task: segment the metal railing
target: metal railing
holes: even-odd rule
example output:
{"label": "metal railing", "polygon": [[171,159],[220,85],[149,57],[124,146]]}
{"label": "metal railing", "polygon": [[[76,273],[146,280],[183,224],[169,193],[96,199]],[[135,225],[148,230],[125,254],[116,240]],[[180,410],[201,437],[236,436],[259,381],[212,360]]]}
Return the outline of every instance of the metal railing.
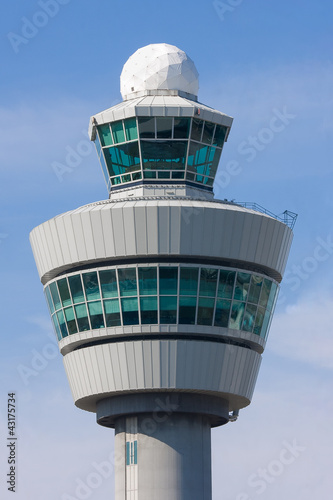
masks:
{"label": "metal railing", "polygon": [[242,207],[251,209],[270,216],[282,222],[292,229],[294,228],[298,216],[299,215],[290,211],[286,210],[281,214],[277,215],[271,212],[260,205],[256,203],[252,202],[240,202],[232,202],[236,205],[242,206]]}

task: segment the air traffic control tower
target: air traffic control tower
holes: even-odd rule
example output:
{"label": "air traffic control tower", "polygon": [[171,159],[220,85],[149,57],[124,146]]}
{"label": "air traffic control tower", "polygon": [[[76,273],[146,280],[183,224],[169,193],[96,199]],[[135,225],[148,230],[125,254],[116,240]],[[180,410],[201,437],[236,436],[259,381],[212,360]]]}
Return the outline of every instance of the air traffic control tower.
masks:
{"label": "air traffic control tower", "polygon": [[93,203],[57,216],[35,228],[31,234],[31,242],[76,407],[95,413],[100,425],[115,429],[115,500],[211,500],[211,429],[235,419],[239,410],[250,404],[292,238],[293,213],[285,212],[283,219],[245,205],[213,199],[213,184],[223,147],[231,128],[232,118],[197,101],[198,74],[193,62],[184,52],[171,45],[155,44],[140,49],[126,62],[121,75],[122,102],[92,117],[89,128],[90,139],[94,141],[110,195],[109,199]]}

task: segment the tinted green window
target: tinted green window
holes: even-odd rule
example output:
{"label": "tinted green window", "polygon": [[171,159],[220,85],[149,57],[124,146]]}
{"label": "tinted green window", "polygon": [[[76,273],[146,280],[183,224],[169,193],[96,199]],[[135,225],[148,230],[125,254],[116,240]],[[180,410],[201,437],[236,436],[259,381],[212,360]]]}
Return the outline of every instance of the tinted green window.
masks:
{"label": "tinted green window", "polygon": [[172,179],[184,179],[185,175],[185,172],[179,171],[173,171],[171,172],[172,176],[171,174]]}
{"label": "tinted green window", "polygon": [[180,297],[179,300],[179,324],[195,324],[196,306],[196,297]]}
{"label": "tinted green window", "polygon": [[219,125],[216,125],[216,127],[213,141],[213,145],[215,145],[219,147],[222,147],[224,142],[227,130],[227,128]]}
{"label": "tinted green window", "polygon": [[138,268],[138,272],[139,284],[140,295],[157,295],[157,267],[141,267],[143,268]]}
{"label": "tinted green window", "polygon": [[242,330],[249,331],[247,332],[252,332],[254,327],[256,314],[257,308],[257,306],[252,304],[247,304],[246,308],[243,321]]}
{"label": "tinted green window", "polygon": [[54,282],[50,284],[50,290],[52,297],[54,306],[56,310],[60,309],[61,307],[60,299],[57,287],[56,282]]}
{"label": "tinted green window", "polygon": [[63,307],[64,306],[65,307],[69,305],[71,305],[71,300],[68,286],[66,278],[62,279],[57,282],[60,295]]}
{"label": "tinted green window", "polygon": [[196,141],[201,141],[201,138],[203,126],[203,122],[202,120],[198,120],[193,118],[192,120],[192,124],[191,139],[195,140]]}
{"label": "tinted green window", "polygon": [[141,143],[141,149],[143,165],[143,169],[154,170],[168,170],[172,169],[177,170],[184,170],[187,151],[187,141],[158,140],[152,141],[143,141]]}
{"label": "tinted green window", "polygon": [[137,464],[137,440],[135,440],[134,443],[134,464]]}
{"label": "tinted green window", "polygon": [[113,268],[113,270],[109,270],[99,271],[99,275],[102,294],[102,297],[105,298],[117,297],[118,296],[118,292],[116,276],[116,272]]}
{"label": "tinted green window", "polygon": [[234,295],[234,299],[239,300],[246,300],[249,288],[250,281],[251,277],[251,275],[246,273],[238,272],[237,274],[235,290]]}
{"label": "tinted green window", "polygon": [[97,155],[100,159],[101,148],[102,150],[101,146],[101,143],[97,134],[95,141],[94,141],[96,148]]}
{"label": "tinted green window", "polygon": [[126,442],[126,465],[130,465],[130,442]]}
{"label": "tinted green window", "polygon": [[216,301],[212,298],[199,298],[197,321],[198,326],[199,325],[212,325],[213,319],[214,303]]}
{"label": "tinted green window", "polygon": [[140,299],[141,319],[141,323],[144,324],[155,324],[158,322],[157,319],[157,297],[145,297]]}
{"label": "tinted green window", "polygon": [[233,329],[236,329],[241,330],[245,309],[245,303],[243,302],[234,301],[232,307],[232,309],[229,323],[229,327]]}
{"label": "tinted green window", "polygon": [[266,338],[268,332],[268,328],[270,317],[270,312],[268,311],[266,311],[264,317],[262,326],[260,334],[260,337],[265,338]]}
{"label": "tinted green window", "polygon": [[157,118],[156,119],[156,124],[157,138],[162,138],[171,139],[172,137],[172,118],[164,117],[159,117]]}
{"label": "tinted green window", "polygon": [[105,158],[108,169],[109,174],[111,177],[116,176],[137,170],[140,168],[140,159],[138,145],[138,141],[127,143],[121,145],[106,149],[104,151]]}
{"label": "tinted green window", "polygon": [[217,299],[216,306],[215,317],[214,326],[223,327],[227,328],[229,325],[229,318],[231,306],[231,301],[229,300],[225,300]]}
{"label": "tinted green window", "polygon": [[85,301],[85,299],[82,286],[80,274],[75,276],[70,276],[68,279],[69,285],[70,287],[73,300],[74,303],[77,303]]}
{"label": "tinted green window", "polygon": [[255,323],[253,331],[254,334],[260,335],[264,318],[265,311],[263,308],[259,307],[258,308],[256,316]]}
{"label": "tinted green window", "polygon": [[251,278],[251,282],[249,292],[248,301],[254,303],[254,304],[258,304],[260,294],[263,281],[263,278],[257,275],[252,275]]}
{"label": "tinted green window", "polygon": [[121,120],[111,124],[112,131],[113,135],[114,143],[118,143],[125,142],[125,137],[124,133],[123,124]]}
{"label": "tinted green window", "polygon": [[267,302],[267,308],[270,312],[272,310],[274,303],[277,291],[277,286],[276,284],[272,282],[271,288],[268,301]]}
{"label": "tinted green window", "polygon": [[144,138],[153,139],[155,138],[155,119],[153,118],[140,118],[138,119],[139,125],[140,138]]}
{"label": "tinted green window", "polygon": [[95,302],[90,302],[89,301],[88,306],[92,329],[97,329],[102,328],[106,325],[104,325],[104,321],[101,301],[97,301]]}
{"label": "tinted green window", "polygon": [[264,279],[264,281],[262,287],[260,298],[259,305],[265,308],[266,308],[268,301],[272,285],[272,281],[268,280],[269,279]]}
{"label": "tinted green window", "polygon": [[161,179],[161,178],[168,179],[170,178],[170,171],[158,171],[157,174],[158,174],[158,178]]}
{"label": "tinted green window", "polygon": [[114,299],[112,300],[107,300],[103,301],[104,307],[105,316],[106,324],[107,327],[112,327],[119,326],[121,325],[120,312],[119,303],[119,299]]}
{"label": "tinted green window", "polygon": [[177,297],[173,296],[163,296],[165,297],[160,297],[160,323],[163,324],[175,324],[177,321]]}
{"label": "tinted green window", "polygon": [[202,296],[211,296],[215,297],[216,292],[217,278],[218,271],[215,269],[203,268],[201,269],[200,278],[200,284],[199,295]]}
{"label": "tinted green window", "polygon": [[105,124],[98,127],[98,131],[100,139],[102,146],[108,146],[113,144],[110,128],[109,124]]}
{"label": "tinted green window", "polygon": [[198,281],[198,268],[192,268],[184,267],[180,269],[180,295],[197,295]]}
{"label": "tinted green window", "polygon": [[62,337],[61,334],[58,321],[55,313],[52,317],[53,324],[55,329],[58,340],[60,341]]}
{"label": "tinted green window", "polygon": [[90,330],[90,325],[89,323],[87,309],[86,304],[82,304],[74,306],[77,320],[78,327],[80,332]]}
{"label": "tinted green window", "polygon": [[144,177],[145,178],[156,178],[156,172],[154,171],[145,171],[144,173],[143,171]]}
{"label": "tinted green window", "polygon": [[215,124],[210,122],[205,121],[202,138],[202,142],[209,144],[213,143],[212,142],[215,126]]}
{"label": "tinted green window", "polygon": [[70,334],[74,334],[78,332],[77,328],[74,313],[73,307],[69,307],[65,309],[64,310],[65,316],[69,333]]}
{"label": "tinted green window", "polygon": [[178,267],[160,267],[159,272],[159,291],[160,295],[166,295],[177,294],[178,286]]}
{"label": "tinted green window", "polygon": [[174,118],[174,137],[175,139],[179,139],[188,138],[189,134],[189,126],[190,120],[187,118]]}
{"label": "tinted green window", "polygon": [[56,313],[57,315],[58,320],[62,336],[62,337],[66,337],[68,336],[68,332],[66,324],[64,315],[62,310],[61,310]]}
{"label": "tinted green window", "polygon": [[49,308],[50,312],[51,315],[54,311],[54,307],[50,291],[49,287],[46,287],[45,290],[45,294]]}
{"label": "tinted green window", "polygon": [[124,122],[125,130],[126,134],[126,138],[128,141],[137,139],[138,137],[137,127],[136,122],[136,118],[129,118],[131,119],[126,119]]}
{"label": "tinted green window", "polygon": [[129,268],[127,269],[118,269],[118,274],[120,293],[121,296],[130,296],[137,295],[136,268]]}
{"label": "tinted green window", "polygon": [[139,323],[138,312],[138,302],[136,297],[132,297],[134,298],[127,298],[121,299],[121,303],[123,320],[123,325],[134,325]]}
{"label": "tinted green window", "polygon": [[227,299],[231,299],[232,297],[235,279],[236,272],[235,271],[223,270],[221,268],[219,277],[218,294],[217,292],[218,297],[226,298]]}
{"label": "tinted green window", "polygon": [[87,299],[88,301],[93,300],[100,299],[100,292],[98,283],[97,272],[90,272],[88,273],[84,273],[82,276],[85,290]]}

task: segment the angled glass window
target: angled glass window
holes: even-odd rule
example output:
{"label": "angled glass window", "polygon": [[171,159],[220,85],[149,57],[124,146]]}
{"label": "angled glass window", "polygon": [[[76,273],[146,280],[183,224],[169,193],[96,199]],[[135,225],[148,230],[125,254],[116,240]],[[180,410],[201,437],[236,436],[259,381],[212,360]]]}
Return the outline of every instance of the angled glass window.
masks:
{"label": "angled glass window", "polygon": [[157,299],[156,295],[151,297],[142,297],[140,298],[141,320],[141,324],[157,324],[158,320],[157,319]]}
{"label": "angled glass window", "polygon": [[252,304],[247,304],[245,312],[243,321],[242,330],[249,332],[252,332],[254,327],[256,314],[257,310],[257,306]]}
{"label": "angled glass window", "polygon": [[218,294],[217,292],[218,297],[224,298],[227,299],[231,299],[233,294],[234,285],[236,273],[235,271],[224,270],[222,269],[221,268],[219,277]]}
{"label": "angled glass window", "polygon": [[72,276],[69,276],[68,279],[69,285],[70,287],[73,300],[74,303],[78,303],[86,301],[85,300],[85,299],[82,286],[81,279],[80,275],[76,275]]}
{"label": "angled glass window", "polygon": [[99,136],[102,146],[109,146],[113,144],[113,142],[110,128],[110,124],[105,124],[98,127],[98,132]]}
{"label": "angled glass window", "polygon": [[260,294],[263,281],[263,277],[256,275],[252,275],[251,277],[251,281],[248,298],[248,301],[255,304],[258,304]]}
{"label": "angled glass window", "polygon": [[61,340],[62,336],[61,337],[61,332],[59,326],[59,324],[55,313],[52,317],[53,324],[55,329],[58,340],[59,341]]}
{"label": "angled glass window", "polygon": [[79,305],[75,305],[74,307],[77,320],[78,327],[80,332],[90,330],[90,326],[88,316],[87,308],[86,304],[81,304]]}
{"label": "angled glass window", "polygon": [[177,139],[184,139],[188,138],[189,134],[189,129],[190,119],[188,118],[174,118],[174,138]]}
{"label": "angled glass window", "polygon": [[138,272],[139,284],[140,295],[157,295],[157,267],[142,267],[138,268]]}
{"label": "angled glass window", "polygon": [[139,126],[140,138],[150,139],[154,139],[155,137],[155,118],[143,118],[143,117],[138,119]]}
{"label": "angled glass window", "polygon": [[212,298],[199,298],[198,308],[197,323],[199,325],[207,325],[211,326],[213,321],[213,317],[214,305],[215,300]]}
{"label": "angled glass window", "polygon": [[89,301],[88,306],[92,329],[95,329],[104,328],[104,321],[101,301],[96,301],[94,302],[90,302]]}
{"label": "angled glass window", "polygon": [[192,120],[192,124],[191,139],[195,140],[200,142],[201,140],[202,133],[203,127],[203,120],[199,120],[194,118]]}
{"label": "angled glass window", "polygon": [[276,284],[272,282],[271,288],[269,296],[267,303],[267,308],[270,312],[272,310],[276,295],[277,291],[277,286]]}
{"label": "angled glass window", "polygon": [[202,268],[200,274],[200,284],[199,295],[202,296],[210,296],[215,297],[216,292],[217,278],[218,271],[217,269],[209,268]]}
{"label": "angled glass window", "polygon": [[172,137],[172,118],[166,117],[159,117],[157,118],[156,119],[156,124],[157,138],[163,139],[163,138],[167,139],[171,139]]}
{"label": "angled glass window", "polygon": [[104,298],[108,298],[117,297],[118,295],[117,281],[116,277],[116,273],[115,269],[111,269],[113,270],[107,270],[99,271],[99,275],[102,293],[102,297]]}
{"label": "angled glass window", "polygon": [[263,323],[265,313],[265,309],[261,308],[263,307],[258,307],[253,332],[254,333],[260,336]]}
{"label": "angled glass window", "polygon": [[178,267],[160,267],[159,272],[159,291],[160,295],[168,295],[177,294],[178,288]]}
{"label": "angled glass window", "polygon": [[138,145],[138,141],[127,143],[109,148],[103,150],[109,174],[111,177],[130,172],[140,169],[140,159]]}
{"label": "angled glass window", "polygon": [[116,122],[113,122],[111,125],[114,141],[115,144],[125,142],[125,137],[124,133],[123,124],[122,120]]}
{"label": "angled glass window", "polygon": [[82,276],[85,290],[87,299],[88,301],[93,300],[100,299],[100,293],[97,275],[97,272],[90,272],[88,273],[84,273]]}
{"label": "angled glass window", "polygon": [[177,297],[175,296],[164,296],[160,297],[160,323],[163,324],[175,324],[177,321]]}
{"label": "angled glass window", "polygon": [[94,142],[95,144],[97,155],[99,159],[100,157],[101,149],[102,149],[100,140],[97,134],[96,137],[96,138]]}
{"label": "angled glass window", "polygon": [[45,294],[49,308],[50,312],[50,314],[53,314],[55,310],[54,307],[50,291],[50,290],[48,286],[45,289]]}
{"label": "angled glass window", "polygon": [[268,280],[269,279],[264,279],[263,285],[261,291],[260,299],[259,301],[259,305],[265,308],[267,307],[268,300],[269,298],[272,285],[272,281]]}
{"label": "angled glass window", "polygon": [[124,121],[125,130],[126,134],[126,140],[130,141],[138,138],[138,134],[136,122],[136,118],[129,118]]}
{"label": "angled glass window", "polygon": [[265,338],[266,338],[268,329],[268,327],[270,319],[270,311],[266,310],[264,317],[260,334],[260,337]]}
{"label": "angled glass window", "polygon": [[118,269],[118,274],[120,293],[121,296],[132,296],[137,295],[136,268],[126,268],[124,269]]}
{"label": "angled glass window", "polygon": [[245,309],[245,302],[234,301],[232,307],[230,319],[229,324],[229,328],[234,329],[241,330]]}
{"label": "angled glass window", "polygon": [[195,323],[196,309],[196,304],[197,300],[196,297],[185,297],[183,296],[179,298],[179,324],[189,324],[194,325]]}
{"label": "angled glass window", "polygon": [[227,127],[222,126],[220,125],[216,125],[216,127],[213,141],[213,145],[215,145],[222,148],[223,144],[224,144],[225,138],[227,131]]}
{"label": "angled glass window", "polygon": [[217,299],[216,304],[215,318],[214,322],[214,326],[227,328],[229,324],[229,318],[231,306],[231,301],[229,300],[221,299]]}
{"label": "angled glass window", "polygon": [[77,333],[77,327],[75,319],[73,307],[69,307],[64,309],[65,316],[68,329],[70,335],[73,334]]}
{"label": "angled glass window", "polygon": [[62,279],[57,282],[62,304],[65,307],[71,305],[71,299],[69,290],[66,278],[65,278],[63,279]]}
{"label": "angled glass window", "polygon": [[188,158],[188,169],[190,172],[194,172],[200,175],[209,176],[214,176],[216,172],[221,153],[221,150],[214,147],[210,147],[206,145],[195,143],[191,141],[190,146]]}
{"label": "angled glass window", "polygon": [[186,267],[182,267],[180,270],[180,295],[197,295],[198,281],[198,268]]}
{"label": "angled glass window", "polygon": [[62,310],[61,310],[56,313],[59,324],[60,330],[63,338],[68,336],[68,332],[66,324],[64,315]]}
{"label": "angled glass window", "polygon": [[104,300],[103,302],[105,315],[106,325],[107,327],[111,327],[120,326],[121,324],[120,314],[119,299],[117,298],[118,299]]}
{"label": "angled glass window", "polygon": [[246,301],[247,296],[248,294],[251,276],[250,274],[241,272],[238,272],[237,275],[235,289],[234,295],[234,299],[243,301],[242,300]]}
{"label": "angled glass window", "polygon": [[205,121],[202,138],[202,142],[206,143],[210,145],[212,142],[213,137],[215,128],[215,124],[210,122]]}
{"label": "angled glass window", "polygon": [[50,290],[53,301],[54,306],[56,310],[60,309],[61,308],[61,304],[59,295],[56,282],[54,282],[50,284]]}
{"label": "angled glass window", "polygon": [[135,325],[139,323],[138,310],[138,302],[137,297],[130,297],[132,298],[127,298],[121,299],[121,303],[123,320],[123,325]]}
{"label": "angled glass window", "polygon": [[152,141],[147,141],[141,140],[141,149],[143,165],[143,169],[154,170],[184,170],[187,150],[187,141],[158,140]]}

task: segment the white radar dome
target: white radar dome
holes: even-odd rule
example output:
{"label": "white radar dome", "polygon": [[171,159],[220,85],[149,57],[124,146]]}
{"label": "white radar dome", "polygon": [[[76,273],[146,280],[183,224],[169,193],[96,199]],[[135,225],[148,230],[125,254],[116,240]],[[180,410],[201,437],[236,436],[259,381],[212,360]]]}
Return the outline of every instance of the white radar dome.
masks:
{"label": "white radar dome", "polygon": [[175,90],[190,94],[197,97],[199,85],[198,80],[198,73],[193,61],[188,57],[186,53],[175,46],[163,43],[159,44],[151,44],[139,49],[128,59],[123,68],[120,78],[120,88],[123,99],[125,100],[132,94],[140,93],[144,94],[145,91],[164,90]]}

